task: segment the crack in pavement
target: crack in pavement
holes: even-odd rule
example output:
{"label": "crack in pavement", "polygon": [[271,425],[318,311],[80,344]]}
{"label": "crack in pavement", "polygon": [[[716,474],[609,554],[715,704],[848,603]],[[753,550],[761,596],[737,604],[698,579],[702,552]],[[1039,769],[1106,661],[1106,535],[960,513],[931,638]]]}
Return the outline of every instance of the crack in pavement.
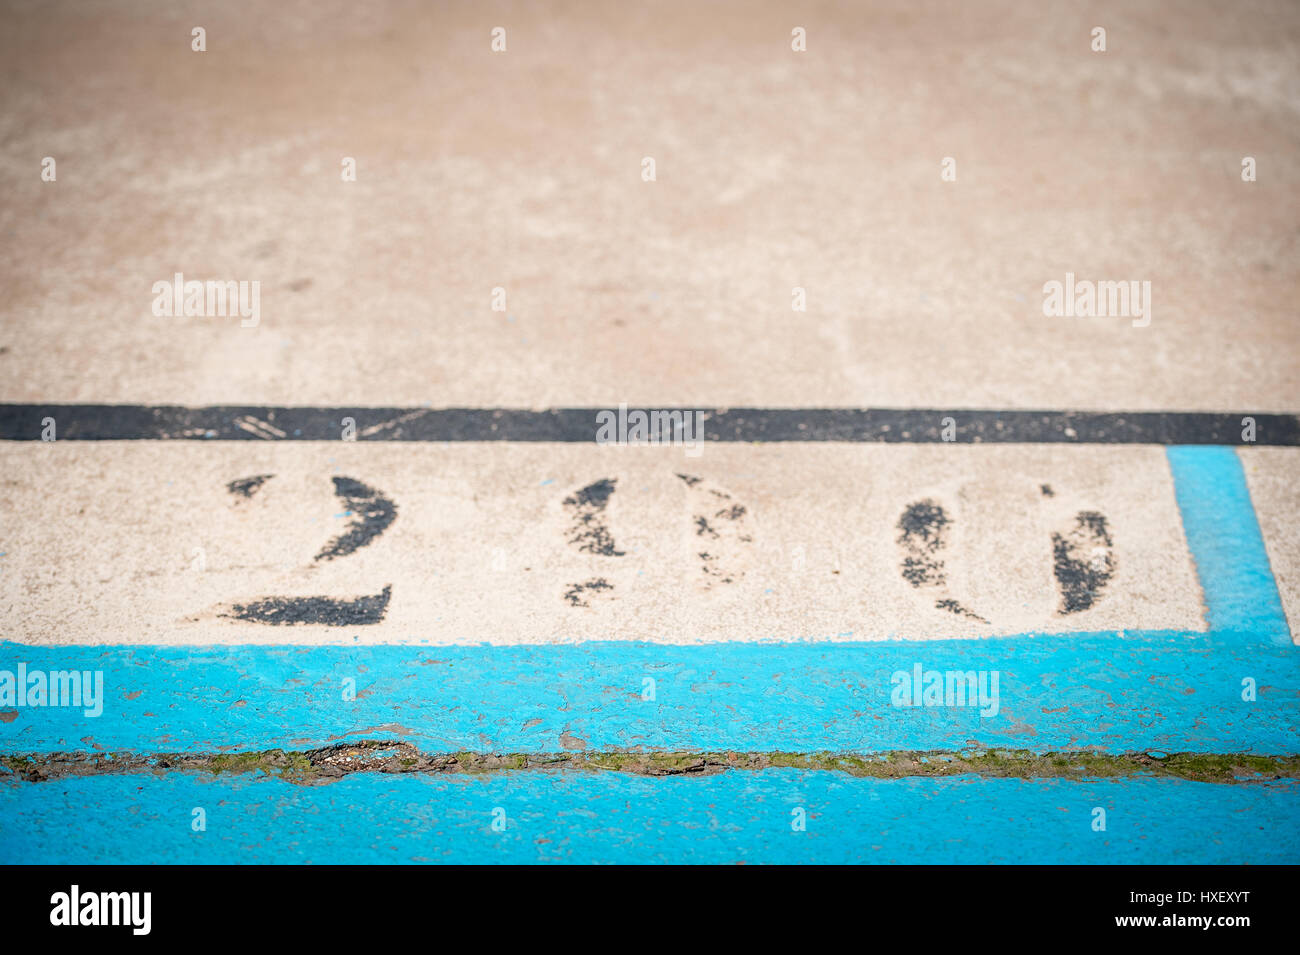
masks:
{"label": "crack in pavement", "polygon": [[1159,776],[1214,783],[1245,784],[1281,779],[1300,779],[1300,755],[1268,756],[1242,753],[1177,753],[1139,752],[1108,754],[1086,751],[1035,753],[1026,750],[948,751],[898,751],[876,754],[752,752],[643,752],[625,751],[493,754],[468,752],[426,753],[403,741],[364,741],[299,751],[270,750],[239,753],[154,754],[74,753],[0,755],[0,773],[33,783],[76,776],[204,770],[213,773],[264,773],[298,783],[321,783],[359,772],[443,774],[473,774],[545,770],[610,771],[649,776],[706,775],[729,771],[759,771],[770,768],[795,768],[844,772],[850,776],[888,779],[974,775],[990,778],[1049,778],[1084,779]]}

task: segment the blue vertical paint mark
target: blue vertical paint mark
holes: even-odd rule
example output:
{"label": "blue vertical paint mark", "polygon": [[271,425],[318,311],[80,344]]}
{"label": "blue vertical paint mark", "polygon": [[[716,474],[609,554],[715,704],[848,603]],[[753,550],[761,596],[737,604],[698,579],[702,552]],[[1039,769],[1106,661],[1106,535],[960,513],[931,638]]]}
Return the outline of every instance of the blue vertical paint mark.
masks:
{"label": "blue vertical paint mark", "polygon": [[[649,778],[616,774],[533,771],[479,775],[354,774],[328,784],[305,786],[259,775],[213,776],[191,773],[78,777],[36,784],[0,780],[0,864],[180,863],[881,863],[1292,864],[1300,862],[1300,784],[1289,781],[1232,786],[1153,778],[1083,780],[947,778],[859,779],[835,772],[771,769],[696,777]],[[192,807],[206,810],[206,831],[192,831]],[[1106,831],[1093,831],[1094,809],[1106,810]],[[505,821],[504,831],[492,830],[494,808]]]}
{"label": "blue vertical paint mark", "polygon": [[1291,644],[1291,637],[1239,457],[1232,447],[1204,446],[1174,446],[1166,449],[1188,546],[1195,562],[1205,599],[1209,628],[1227,638],[1235,637],[1246,643]]}

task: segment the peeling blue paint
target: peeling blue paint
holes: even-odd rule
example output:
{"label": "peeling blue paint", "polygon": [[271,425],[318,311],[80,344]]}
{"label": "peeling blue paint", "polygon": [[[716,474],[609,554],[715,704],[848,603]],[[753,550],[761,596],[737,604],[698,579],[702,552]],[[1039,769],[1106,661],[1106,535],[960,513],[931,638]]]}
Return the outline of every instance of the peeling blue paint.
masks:
{"label": "peeling blue paint", "polygon": [[[100,718],[86,718],[80,709],[23,709],[0,729],[3,751],[42,753],[89,748],[143,752],[184,752],[309,747],[356,739],[406,739],[426,750],[559,752],[566,731],[595,749],[641,747],[672,750],[819,751],[881,752],[898,749],[1024,748],[1036,751],[1090,747],[1113,753],[1153,747],[1169,751],[1300,753],[1300,655],[1286,647],[1243,648],[1236,635],[1174,633],[1033,635],[980,641],[817,644],[735,643],[677,647],[646,643],[599,642],[557,646],[408,647],[147,647],[39,648],[0,645],[0,662],[26,658],[29,667],[103,669],[108,699]],[[891,704],[891,675],[919,663],[928,668],[1001,671],[998,715],[984,718],[976,707],[896,707]],[[1242,701],[1242,678],[1254,678],[1259,699]],[[645,677],[655,679],[655,700],[641,699]],[[356,700],[344,700],[344,680],[355,680]]]}
{"label": "peeling blue paint", "polygon": [[[261,775],[213,776],[191,773],[67,778],[37,785],[0,780],[0,863],[343,863],[659,863],[1040,863],[1047,861],[1125,864],[1300,863],[1300,785],[1293,781],[1232,786],[1153,778],[1089,781],[952,778],[860,779],[828,771],[772,769],[701,777],[648,778],[615,774],[534,771],[483,776],[352,775],[325,785],[301,786]],[[193,831],[194,808],[203,808],[206,831]],[[505,829],[493,831],[494,809]]]}

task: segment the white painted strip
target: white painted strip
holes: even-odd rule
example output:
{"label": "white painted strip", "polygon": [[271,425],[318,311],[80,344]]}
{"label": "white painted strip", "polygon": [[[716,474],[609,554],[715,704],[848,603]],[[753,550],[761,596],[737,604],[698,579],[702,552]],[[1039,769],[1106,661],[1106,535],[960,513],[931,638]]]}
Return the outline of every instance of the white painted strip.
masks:
{"label": "white painted strip", "polygon": [[[1199,585],[1185,544],[1164,450],[1146,447],[819,445],[709,445],[698,458],[677,449],[543,444],[480,444],[55,442],[0,444],[0,470],[7,476],[0,562],[0,598],[9,638],[34,643],[537,643],[594,640],[705,641],[939,639],[1033,632],[1204,629]],[[349,599],[381,595],[390,588],[380,623],[350,626],[277,626],[222,616],[270,597]],[[1071,607],[1055,573],[1061,555],[1072,568],[1110,576],[1087,605]],[[383,524],[388,500],[396,510],[390,525],[350,554],[332,543],[366,515]],[[343,477],[376,492],[344,501],[335,480]],[[904,514],[921,523],[904,536]]]}

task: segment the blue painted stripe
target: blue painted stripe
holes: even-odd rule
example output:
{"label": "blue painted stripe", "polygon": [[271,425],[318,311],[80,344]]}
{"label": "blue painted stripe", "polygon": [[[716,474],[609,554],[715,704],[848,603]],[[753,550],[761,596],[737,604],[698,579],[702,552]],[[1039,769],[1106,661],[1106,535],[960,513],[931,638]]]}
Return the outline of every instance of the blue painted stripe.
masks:
{"label": "blue painted stripe", "polygon": [[[1194,447],[1168,452],[1188,540],[1206,593],[1212,632],[1075,633],[976,640],[863,643],[730,643],[686,646],[607,642],[552,646],[202,647],[37,647],[0,643],[0,669],[102,670],[107,698],[102,717],[86,717],[81,710],[26,707],[0,714],[0,746],[6,752],[104,751],[175,752],[311,747],[357,739],[405,739],[427,750],[559,752],[562,748],[878,752],[901,749],[1021,748],[1039,751],[1092,747],[1112,753],[1139,749],[1300,753],[1300,655],[1290,642],[1239,463],[1231,449]],[[999,710],[986,717],[973,707],[900,707],[892,705],[893,674],[924,669],[998,672]],[[1243,680],[1254,681],[1258,699],[1242,700]],[[655,680],[655,699],[642,700],[644,679]],[[356,699],[344,699],[343,686],[355,682]]]}
{"label": "blue painted stripe", "polygon": [[1166,448],[1185,534],[1199,574],[1205,599],[1208,626],[1225,637],[1234,636],[1246,643],[1291,644],[1291,637],[1238,454],[1230,447],[1187,446]]}
{"label": "blue painted stripe", "polygon": [[[119,750],[149,752],[311,747],[347,739],[405,739],[431,750],[559,752],[565,746],[706,750],[870,752],[987,746],[1050,750],[1089,746],[1116,753],[1136,749],[1300,753],[1297,707],[1300,661],[1292,647],[1250,647],[1214,634],[1103,632],[976,641],[830,644],[714,644],[689,646],[604,642],[560,646],[204,648],[149,647],[39,648],[0,645],[0,661],[27,660],[31,667],[102,668],[108,701],[98,719],[68,708],[24,708],[0,728],[2,751]],[[999,713],[985,719],[975,707],[896,707],[891,703],[891,676],[921,663],[925,669],[999,670]],[[1260,695],[1254,703],[1241,700],[1242,678],[1254,678]],[[655,700],[641,699],[645,677],[655,679]],[[356,680],[357,699],[342,699],[346,679]]]}
{"label": "blue painted stripe", "polygon": [[[1152,778],[1085,781],[954,778],[856,779],[834,771],[771,770],[700,777],[646,778],[619,774],[532,772],[470,776],[355,774],[325,785],[304,786],[254,775],[214,777],[190,773],[70,778],[36,784],[0,781],[0,863],[530,863],[534,862],[609,863],[980,863],[1255,864],[1300,862],[1300,785],[1292,781],[1231,786]],[[205,810],[206,831],[192,831],[195,807]],[[1105,810],[1105,831],[1093,831],[1096,808]],[[505,831],[492,830],[494,808],[504,815]],[[804,810],[805,831],[794,831],[798,808]]]}

